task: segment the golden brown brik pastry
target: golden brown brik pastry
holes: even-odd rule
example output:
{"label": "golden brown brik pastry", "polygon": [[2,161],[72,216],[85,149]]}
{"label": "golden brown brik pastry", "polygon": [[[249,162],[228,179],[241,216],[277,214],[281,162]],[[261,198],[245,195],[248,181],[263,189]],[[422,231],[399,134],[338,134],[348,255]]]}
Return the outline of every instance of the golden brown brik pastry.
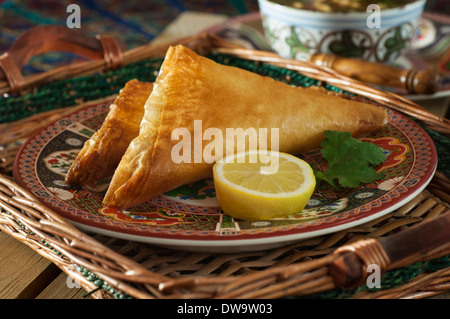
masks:
{"label": "golden brown brik pastry", "polygon": [[144,106],[153,88],[153,83],[142,82],[134,79],[127,82],[111,106],[109,111],[101,127],[85,144],[70,168],[66,176],[66,184],[76,186],[80,186],[94,182],[106,177],[112,176],[129,144],[139,133],[139,125],[144,114]]}
{"label": "golden brown brik pastry", "polygon": [[[387,110],[374,106],[345,99],[335,94],[328,94],[317,88],[308,89],[295,87],[239,68],[223,65],[198,55],[186,47],[180,45],[169,48],[152,92],[145,105],[145,111],[139,134],[130,144],[115,172],[103,203],[118,208],[125,208],[141,203],[176,187],[212,176],[213,163],[175,162],[171,153],[174,146],[179,145],[181,139],[172,139],[172,132],[178,128],[186,128],[194,138],[194,120],[201,120],[203,132],[208,128],[219,128],[225,138],[226,128],[254,128],[279,129],[279,151],[295,154],[319,146],[325,130],[351,131],[355,137],[383,127],[387,124]],[[192,157],[194,157],[194,142],[182,140],[190,145]],[[211,141],[203,141],[203,147]]]}

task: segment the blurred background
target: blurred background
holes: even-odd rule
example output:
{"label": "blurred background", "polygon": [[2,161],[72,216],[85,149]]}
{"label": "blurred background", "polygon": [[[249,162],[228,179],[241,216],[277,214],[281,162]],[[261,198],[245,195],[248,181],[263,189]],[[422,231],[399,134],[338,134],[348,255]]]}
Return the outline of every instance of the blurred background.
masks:
{"label": "blurred background", "polygon": [[[258,0],[124,0],[0,0],[0,54],[7,51],[17,37],[33,26],[51,24],[66,25],[71,12],[67,12],[68,5],[77,4],[80,9],[80,31],[91,35],[106,34],[121,39],[125,42],[128,49],[153,42],[172,40],[197,33],[205,30],[212,31],[225,38],[246,42],[257,49],[272,49],[265,41],[263,34],[253,27],[255,22],[260,24]],[[416,100],[436,114],[448,117],[447,111],[450,100],[450,0],[427,0],[424,14],[425,20],[416,31],[419,47],[415,47],[413,52],[400,61],[400,67],[422,69],[432,67],[445,76],[441,91],[430,100],[427,96],[425,102],[421,96],[412,96],[411,99]],[[85,58],[71,54],[58,52],[51,52],[33,57],[22,70],[23,75],[45,71],[58,66],[76,62]]]}
{"label": "blurred background", "polygon": [[[120,1],[116,0],[0,0],[0,54],[8,49],[16,38],[26,30],[36,25],[55,24],[65,25],[69,15],[66,11],[69,4],[78,4],[81,10],[81,29],[85,32],[91,34],[107,34],[122,38],[126,43],[129,49],[153,41],[163,32],[165,28],[182,14],[188,12],[204,13],[194,23],[203,22],[206,26],[222,21],[218,18],[227,17],[231,18],[259,11],[257,0],[143,0],[139,1],[133,0]],[[67,62],[61,59],[74,59],[70,56],[57,54],[48,55],[34,59],[31,64],[24,69],[24,74],[44,69],[48,66]],[[450,0],[427,0],[427,11],[450,14]],[[186,29],[196,27],[187,22]]]}
{"label": "blurred background", "polygon": [[[70,13],[65,12],[69,4],[78,4],[81,10],[81,30],[92,35],[101,34],[106,34],[122,38],[126,43],[129,49],[149,42],[157,38],[167,26],[183,13],[190,12],[200,12],[205,14],[200,17],[209,21],[196,21],[196,23],[211,23],[222,20],[214,19],[217,15],[232,17],[258,11],[258,5],[256,0],[233,0],[229,1],[217,0],[146,0],[142,1],[128,0],[124,1],[118,0],[30,0],[0,0],[0,54],[8,49],[16,38],[23,32],[32,27],[37,25],[56,24],[65,25]],[[45,69],[49,63],[53,65],[66,62],[60,59],[72,59],[73,57],[57,54],[48,55],[32,60],[34,66],[29,66],[24,70],[24,74],[35,71],[31,68]],[[186,28],[192,28],[192,25],[186,25]]]}

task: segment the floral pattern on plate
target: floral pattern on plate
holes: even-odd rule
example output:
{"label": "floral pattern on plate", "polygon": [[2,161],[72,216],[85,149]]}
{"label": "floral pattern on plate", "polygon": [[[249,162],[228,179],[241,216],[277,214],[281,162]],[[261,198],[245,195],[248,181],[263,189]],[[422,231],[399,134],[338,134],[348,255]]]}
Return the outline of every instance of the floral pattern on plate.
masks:
{"label": "floral pattern on plate", "polygon": [[69,169],[79,152],[79,149],[73,149],[75,150],[53,152],[43,159],[46,166],[49,170],[64,177],[65,177]]}

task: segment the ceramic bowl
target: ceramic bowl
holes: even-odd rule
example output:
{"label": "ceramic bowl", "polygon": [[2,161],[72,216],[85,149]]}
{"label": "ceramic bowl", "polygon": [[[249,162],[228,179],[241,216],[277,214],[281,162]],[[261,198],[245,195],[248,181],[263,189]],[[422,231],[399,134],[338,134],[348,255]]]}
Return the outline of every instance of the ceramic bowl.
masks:
{"label": "ceramic bowl", "polygon": [[365,12],[321,12],[295,8],[275,3],[268,0],[258,0],[265,36],[274,51],[283,57],[306,60],[310,54],[317,53],[333,54],[346,57],[358,58],[377,62],[392,63],[407,49],[414,37],[418,21],[423,11],[426,0],[419,0],[401,7],[382,9],[378,6],[369,6]]}

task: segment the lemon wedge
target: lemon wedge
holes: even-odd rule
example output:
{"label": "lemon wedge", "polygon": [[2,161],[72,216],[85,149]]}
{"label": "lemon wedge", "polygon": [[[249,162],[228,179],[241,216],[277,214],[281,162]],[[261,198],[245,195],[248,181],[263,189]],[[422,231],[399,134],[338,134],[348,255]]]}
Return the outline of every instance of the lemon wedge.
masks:
{"label": "lemon wedge", "polygon": [[215,164],[213,168],[214,183],[217,199],[223,212],[232,217],[245,220],[262,220],[285,217],[301,212],[308,202],[315,188],[316,182],[311,166],[303,160],[292,155],[280,152],[255,150],[228,156]]}

